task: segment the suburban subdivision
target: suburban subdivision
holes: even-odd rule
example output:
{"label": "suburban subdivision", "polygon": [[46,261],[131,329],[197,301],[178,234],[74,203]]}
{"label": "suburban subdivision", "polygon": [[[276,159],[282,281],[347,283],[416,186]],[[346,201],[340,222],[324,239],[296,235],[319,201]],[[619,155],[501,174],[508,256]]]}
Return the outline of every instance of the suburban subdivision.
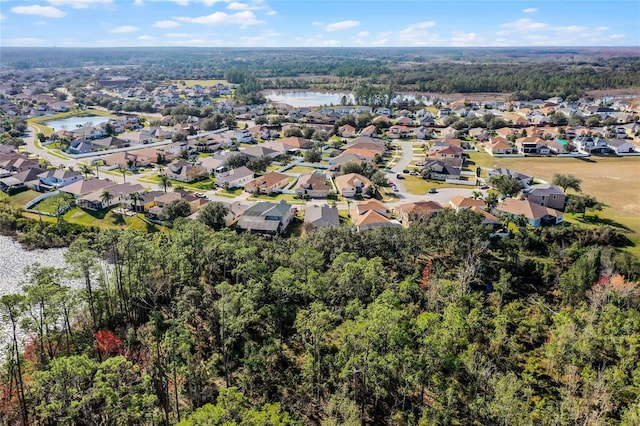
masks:
{"label": "suburban subdivision", "polygon": [[384,48],[262,49],[29,49],[3,48],[0,74],[0,230],[29,250],[65,247],[64,262],[56,268],[29,262],[15,291],[0,295],[0,312],[7,325],[0,367],[0,424],[262,425],[495,424],[635,424],[639,423],[640,334],[640,56],[637,48],[388,49]]}

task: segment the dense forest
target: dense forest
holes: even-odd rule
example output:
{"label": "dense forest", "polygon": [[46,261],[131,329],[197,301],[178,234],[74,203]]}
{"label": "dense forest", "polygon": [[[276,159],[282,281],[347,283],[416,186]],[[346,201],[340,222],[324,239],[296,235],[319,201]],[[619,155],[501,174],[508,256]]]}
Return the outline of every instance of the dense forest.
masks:
{"label": "dense forest", "polygon": [[83,73],[90,70],[97,75],[119,75],[132,77],[142,81],[162,81],[166,79],[217,79],[228,78],[230,82],[252,83],[251,90],[270,89],[296,89],[353,90],[363,82],[375,86],[391,86],[398,92],[472,93],[485,92],[514,93],[517,99],[543,98],[557,95],[576,98],[588,90],[640,87],[640,57],[635,50],[571,48],[542,49],[422,48],[381,48],[359,49],[352,48],[300,49],[251,49],[173,48],[139,49],[132,48],[110,49],[61,49],[7,48],[2,51],[2,61],[8,70],[36,70],[81,68]]}
{"label": "dense forest", "polygon": [[[359,233],[348,226],[311,231],[300,237],[268,240],[227,230],[215,232],[198,221],[177,220],[171,233],[148,234],[116,230],[88,232],[71,244],[67,256],[69,271],[33,265],[25,272],[24,295],[3,296],[0,311],[15,332],[0,374],[0,423],[52,425],[134,424],[353,425],[367,424],[432,425],[638,424],[640,420],[640,267],[638,260],[622,249],[627,239],[609,227],[589,228],[570,225],[539,229],[518,227],[510,238],[493,237],[477,212],[448,210],[409,228],[386,228]],[[17,229],[24,220],[17,211],[0,214],[4,233]],[[83,289],[75,292],[61,285],[67,273],[82,281]],[[23,350],[16,333],[21,328],[29,336]],[[51,233],[65,231],[52,226]]]}

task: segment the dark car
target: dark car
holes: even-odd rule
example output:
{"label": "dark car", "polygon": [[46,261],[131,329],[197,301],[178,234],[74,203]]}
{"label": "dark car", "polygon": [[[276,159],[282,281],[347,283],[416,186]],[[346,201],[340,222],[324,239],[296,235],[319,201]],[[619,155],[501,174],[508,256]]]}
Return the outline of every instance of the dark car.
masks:
{"label": "dark car", "polygon": [[432,194],[437,193],[437,189],[435,188],[430,188],[428,192]]}
{"label": "dark car", "polygon": [[404,174],[408,174],[411,172],[407,169],[404,169],[403,172]]}
{"label": "dark car", "polygon": [[405,177],[401,174],[397,174],[396,177],[398,179],[405,179]]}

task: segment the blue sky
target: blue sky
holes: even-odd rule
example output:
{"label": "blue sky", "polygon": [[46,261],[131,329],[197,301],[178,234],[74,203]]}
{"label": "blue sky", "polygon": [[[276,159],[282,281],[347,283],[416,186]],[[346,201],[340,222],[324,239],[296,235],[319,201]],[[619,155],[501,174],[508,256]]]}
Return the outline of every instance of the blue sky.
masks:
{"label": "blue sky", "polygon": [[243,1],[221,0],[0,0],[0,46],[114,47],[125,46],[298,47],[362,46],[366,47],[387,46],[409,47],[417,46],[640,46],[640,1],[532,0],[528,1],[510,0],[433,1],[429,0],[251,0]]}

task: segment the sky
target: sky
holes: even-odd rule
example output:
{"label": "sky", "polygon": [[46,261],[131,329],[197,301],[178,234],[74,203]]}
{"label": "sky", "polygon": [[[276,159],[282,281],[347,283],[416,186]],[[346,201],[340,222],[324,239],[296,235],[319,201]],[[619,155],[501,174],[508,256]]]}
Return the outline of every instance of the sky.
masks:
{"label": "sky", "polygon": [[538,46],[640,46],[640,1],[594,0],[466,0],[241,0],[0,0],[0,46],[95,47],[161,46],[220,47],[376,47],[459,46],[463,47]]}

